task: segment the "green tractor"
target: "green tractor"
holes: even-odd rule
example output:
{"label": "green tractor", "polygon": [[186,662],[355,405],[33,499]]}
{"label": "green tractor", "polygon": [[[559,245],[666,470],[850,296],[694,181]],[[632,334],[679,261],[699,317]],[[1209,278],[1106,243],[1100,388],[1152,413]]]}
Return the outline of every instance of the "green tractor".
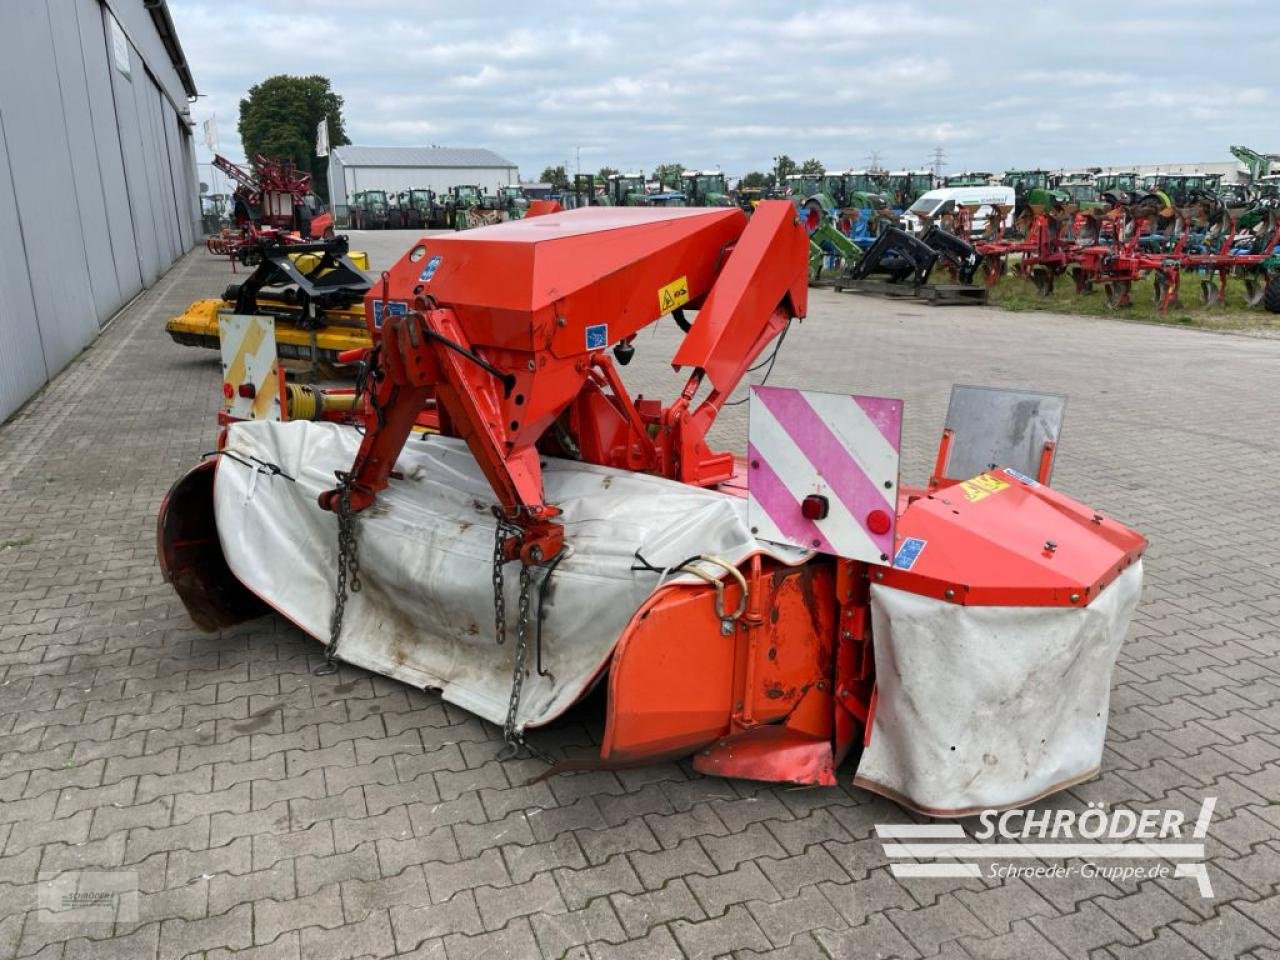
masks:
{"label": "green tractor", "polygon": [[1094,178],[1095,187],[1099,195],[1105,192],[1122,192],[1132,195],[1138,193],[1141,189],[1140,178],[1135,171],[1100,174]]}
{"label": "green tractor", "polygon": [[720,171],[683,171],[681,177],[681,191],[684,195],[686,205],[696,207],[726,207],[734,205],[730,197],[725,176]]}
{"label": "green tractor", "polygon": [[967,171],[962,173],[948,176],[944,178],[942,186],[946,188],[971,187],[979,187],[991,185],[994,176],[988,172],[975,172]]}
{"label": "green tractor", "polygon": [[505,212],[508,219],[513,220],[522,218],[528,205],[528,201],[519,185],[505,185],[498,188],[496,199],[498,207]]}
{"label": "green tractor", "polygon": [[436,228],[443,223],[442,211],[433,191],[419,188],[403,192],[399,195],[399,208],[401,212],[403,226],[412,229]]}
{"label": "green tractor", "polygon": [[366,190],[353,195],[351,199],[351,217],[353,229],[386,229],[389,224],[389,213],[390,207],[386,191],[382,190]]}
{"label": "green tractor", "polygon": [[645,177],[642,172],[608,175],[606,193],[610,206],[644,206],[648,205]]}
{"label": "green tractor", "polygon": [[1015,222],[1027,212],[1038,214],[1046,210],[1059,211],[1072,202],[1068,193],[1051,185],[1053,175],[1048,170],[1008,170],[1001,179],[1001,185],[1013,187],[1015,192]]}
{"label": "green tractor", "polygon": [[886,175],[885,190],[892,208],[899,211],[908,209],[922,194],[934,189],[934,176],[930,170],[904,170],[892,172]]}
{"label": "green tractor", "polygon": [[1143,178],[1143,189],[1149,193],[1162,190],[1176,205],[1182,206],[1189,202],[1194,195],[1202,193],[1217,194],[1221,184],[1221,174],[1173,174],[1157,173]]}
{"label": "green tractor", "polygon": [[1086,174],[1072,174],[1053,178],[1053,188],[1067,194],[1070,203],[1080,210],[1086,210],[1102,208],[1108,206],[1101,199],[1096,182],[1093,177]]}
{"label": "green tractor", "polygon": [[593,174],[575,174],[573,189],[573,204],[574,208],[588,206],[608,206],[612,205],[608,194],[607,183],[601,181]]}

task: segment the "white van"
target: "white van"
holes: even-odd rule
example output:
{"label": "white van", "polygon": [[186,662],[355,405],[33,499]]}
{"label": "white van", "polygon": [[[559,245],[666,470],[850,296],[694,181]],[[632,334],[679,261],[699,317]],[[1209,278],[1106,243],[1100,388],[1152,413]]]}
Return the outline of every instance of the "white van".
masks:
{"label": "white van", "polygon": [[922,230],[921,215],[932,216],[935,220],[949,200],[956,207],[967,207],[973,211],[972,231],[975,235],[984,230],[996,204],[1007,208],[1005,227],[1012,227],[1015,192],[1013,187],[994,185],[934,189],[923,194],[902,215],[902,228],[916,235]]}

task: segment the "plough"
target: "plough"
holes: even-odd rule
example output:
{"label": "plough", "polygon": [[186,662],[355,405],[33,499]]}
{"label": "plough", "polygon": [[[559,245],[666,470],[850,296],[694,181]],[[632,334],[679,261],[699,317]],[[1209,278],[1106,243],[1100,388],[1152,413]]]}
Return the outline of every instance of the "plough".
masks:
{"label": "plough", "polygon": [[1153,299],[1162,316],[1178,305],[1182,274],[1189,270],[1200,278],[1200,302],[1207,307],[1225,303],[1227,279],[1235,275],[1243,281],[1248,305],[1260,303],[1277,264],[1276,250],[1280,239],[1280,219],[1273,208],[1264,207],[1252,217],[1250,229],[1239,233],[1228,210],[1212,193],[1202,191],[1190,194],[1196,213],[1188,213],[1161,190],[1134,197],[1116,188],[1101,194],[1108,207],[1077,212],[1072,206],[1034,214],[1023,240],[983,240],[976,244],[987,286],[994,285],[1006,272],[1008,263],[1014,261],[1019,275],[1032,281],[1041,297],[1052,295],[1057,277],[1070,273],[1077,294],[1088,294],[1100,286],[1105,292],[1107,306],[1118,309],[1132,305],[1132,284],[1149,275],[1153,279]]}
{"label": "plough", "polygon": [[[833,785],[842,761],[857,758],[854,783],[936,816],[1021,804],[1097,774],[1102,754],[1111,672],[1141,585],[1142,535],[1049,487],[1065,404],[1059,396],[956,386],[932,478],[924,487],[901,486],[898,467],[903,405],[896,399],[754,385],[745,457],[713,448],[708,431],[749,371],[775,359],[785,336],[799,337],[808,304],[808,235],[789,201],[761,201],[750,218],[737,208],[585,208],[417,241],[365,296],[369,348],[343,356],[360,367],[356,390],[337,393],[288,385],[268,353],[225,355],[218,452],[177,482],[160,508],[157,542],[162,570],[199,626],[213,630],[275,610],[318,640],[315,673],[349,663],[430,690],[502,727],[502,756],[538,751],[539,731],[597,685],[608,691],[598,758],[558,758],[548,773],[633,765],[686,756],[704,774]],[[621,370],[651,341],[639,332],[669,317],[682,334],[671,363],[687,377],[671,401],[629,394]],[[244,327],[271,325],[272,317],[244,316]]]}

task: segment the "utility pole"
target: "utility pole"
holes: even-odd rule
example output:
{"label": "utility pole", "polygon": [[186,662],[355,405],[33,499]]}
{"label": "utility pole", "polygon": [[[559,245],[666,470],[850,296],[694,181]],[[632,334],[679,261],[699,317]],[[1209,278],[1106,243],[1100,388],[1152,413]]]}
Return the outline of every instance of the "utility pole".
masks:
{"label": "utility pole", "polygon": [[942,146],[938,145],[935,149],[933,156],[933,174],[935,179],[940,179],[942,169],[945,164],[945,153]]}
{"label": "utility pole", "polygon": [[575,147],[575,175],[581,174],[580,159],[581,147]]}
{"label": "utility pole", "polygon": [[869,171],[876,172],[882,169],[881,164],[881,153],[877,150],[872,150],[867,159],[869,163]]}

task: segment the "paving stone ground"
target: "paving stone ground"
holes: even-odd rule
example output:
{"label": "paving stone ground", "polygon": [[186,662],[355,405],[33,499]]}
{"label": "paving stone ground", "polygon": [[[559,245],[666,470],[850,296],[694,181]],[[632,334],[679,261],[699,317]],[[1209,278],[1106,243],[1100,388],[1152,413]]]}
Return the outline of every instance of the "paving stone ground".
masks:
{"label": "paving stone ground", "polygon": [[[274,618],[212,636],[197,633],[155,566],[153,517],[167,486],[213,444],[212,414],[219,375],[214,353],[172,345],[162,330],[166,316],[226,283],[226,267],[198,250],[116,319],[93,347],[0,431],[0,958],[413,958],[995,957],[1147,958],[1280,957],[1280,513],[1271,504],[1280,453],[1280,342],[1074,317],[919,307],[815,291],[808,321],[791,332],[771,382],[906,398],[905,478],[925,478],[952,382],[1038,387],[1071,395],[1055,485],[1143,530],[1151,539],[1144,596],[1116,670],[1103,775],[1049,801],[1079,811],[1089,802],[1197,810],[1206,795],[1219,798],[1206,852],[1215,898],[1202,899],[1191,879],[895,880],[872,826],[913,820],[893,804],[852,788],[800,789],[699,777],[683,762],[523,784],[536,766],[495,762],[498,731],[431,696],[350,668],[325,679],[310,675],[318,645]],[[120,901],[136,918],[114,923],[59,923],[37,909],[38,880],[74,871],[121,871],[137,892]],[[629,378],[652,390],[667,384],[672,331],[642,334]],[[598,716],[585,709],[541,736],[549,750],[583,750],[598,736]],[[742,443],[746,407],[732,408],[717,430],[722,442]],[[403,236],[365,240],[383,265]]]}

